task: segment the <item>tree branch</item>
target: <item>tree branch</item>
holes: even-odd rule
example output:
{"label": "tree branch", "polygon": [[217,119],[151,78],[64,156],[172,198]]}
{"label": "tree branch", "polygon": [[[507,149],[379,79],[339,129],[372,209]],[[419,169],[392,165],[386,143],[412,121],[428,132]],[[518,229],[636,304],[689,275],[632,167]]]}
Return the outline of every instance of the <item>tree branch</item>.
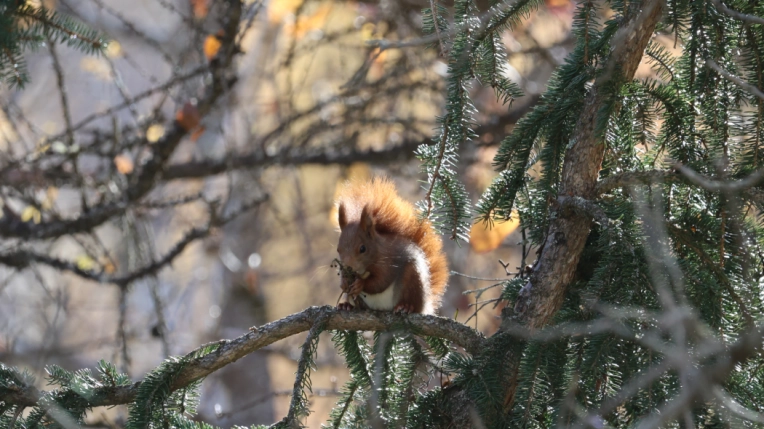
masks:
{"label": "tree branch", "polygon": [[[661,16],[663,3],[659,0],[645,0],[642,4],[632,3],[629,7],[631,11],[624,19],[612,42],[614,49],[608,60],[603,72],[597,79],[587,97],[572,138],[575,143],[566,150],[559,196],[577,197],[592,201],[596,195],[598,178],[605,150],[603,139],[597,130],[603,107],[611,101],[613,88],[631,81],[643,56],[644,50]],[[547,235],[549,239],[543,249],[530,280],[532,287],[521,308],[526,310],[517,315],[519,321],[534,329],[546,325],[561,306],[565,290],[572,279],[591,227],[591,217],[585,214],[574,213],[569,216],[561,216],[551,221]]]}
{"label": "tree branch", "polygon": [[748,23],[755,24],[764,24],[764,18],[753,15],[744,14],[731,9],[727,7],[719,0],[711,0],[717,9],[730,16],[734,18]]}
{"label": "tree branch", "polygon": [[714,70],[726,79],[734,83],[742,88],[747,91],[761,99],[764,100],[764,92],[755,86],[750,84],[746,82],[734,75],[728,72],[711,59],[706,59],[706,65]]}
{"label": "tree branch", "polygon": [[223,217],[219,216],[211,210],[209,224],[203,227],[196,227],[186,232],[183,237],[170,248],[165,255],[143,267],[120,276],[110,276],[100,272],[85,270],[79,267],[76,263],[43,254],[22,250],[6,253],[0,253],[0,264],[19,269],[25,268],[32,262],[42,264],[61,271],[66,271],[77,275],[82,278],[102,283],[111,283],[124,287],[134,281],[147,276],[154,275],[166,266],[170,265],[185,249],[189,245],[195,241],[209,235],[212,230],[225,225],[244,212],[253,208],[267,200],[267,195],[239,207],[236,211]]}
{"label": "tree branch", "polygon": [[689,182],[709,191],[714,192],[739,193],[743,192],[764,182],[764,168],[760,168],[743,179],[731,181],[718,181],[710,179],[681,164],[675,164],[674,167],[687,178]]}
{"label": "tree branch", "polygon": [[[172,386],[172,390],[178,390],[236,361],[253,352],[280,340],[311,329],[318,320],[326,318],[325,330],[399,331],[407,330],[419,335],[436,337],[446,339],[463,348],[469,353],[474,355],[484,347],[485,339],[482,334],[452,319],[436,316],[416,314],[402,315],[389,312],[361,311],[339,311],[330,306],[313,307],[259,327],[254,327],[247,333],[233,340],[220,340],[218,350],[191,362],[180,372]],[[133,401],[140,385],[140,381],[129,386],[100,388],[89,401],[90,407],[110,406],[128,403]],[[37,388],[30,386],[22,389],[0,387],[0,402],[28,407],[36,406],[41,394]]]}

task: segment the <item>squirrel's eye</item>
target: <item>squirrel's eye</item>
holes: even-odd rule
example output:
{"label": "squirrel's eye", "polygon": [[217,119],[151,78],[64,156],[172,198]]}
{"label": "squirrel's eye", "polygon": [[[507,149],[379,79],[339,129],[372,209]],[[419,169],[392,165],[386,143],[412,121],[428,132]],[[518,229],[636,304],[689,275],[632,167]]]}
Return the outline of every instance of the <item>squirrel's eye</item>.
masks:
{"label": "squirrel's eye", "polygon": [[361,254],[362,253],[365,253],[366,249],[365,245],[361,245],[359,250]]}

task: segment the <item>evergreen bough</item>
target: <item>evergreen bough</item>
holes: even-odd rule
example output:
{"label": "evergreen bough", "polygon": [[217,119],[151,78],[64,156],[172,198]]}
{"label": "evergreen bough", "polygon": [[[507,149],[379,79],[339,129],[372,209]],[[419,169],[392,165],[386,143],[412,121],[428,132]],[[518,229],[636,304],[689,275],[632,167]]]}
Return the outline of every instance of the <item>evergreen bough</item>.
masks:
{"label": "evergreen bough", "polygon": [[35,6],[29,2],[17,0],[0,0],[0,77],[8,86],[22,88],[28,81],[28,74],[24,57],[24,52],[28,50],[35,50],[43,46],[47,43],[62,43],[89,54],[100,53],[107,45],[106,40],[95,30],[82,23],[76,21],[67,16],[46,8]]}

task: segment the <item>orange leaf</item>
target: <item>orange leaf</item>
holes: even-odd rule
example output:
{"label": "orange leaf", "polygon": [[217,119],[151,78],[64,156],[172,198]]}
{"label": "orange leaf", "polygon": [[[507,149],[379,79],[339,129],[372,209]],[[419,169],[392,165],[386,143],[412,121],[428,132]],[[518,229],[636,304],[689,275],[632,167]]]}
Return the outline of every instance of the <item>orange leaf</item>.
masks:
{"label": "orange leaf", "polygon": [[201,119],[200,115],[196,106],[187,101],[181,109],[177,111],[175,120],[185,131],[189,132],[193,130],[199,126]]}
{"label": "orange leaf", "polygon": [[115,263],[109,258],[105,257],[101,257],[100,259],[99,257],[99,264],[101,265],[103,272],[110,275],[115,273],[117,268]]}
{"label": "orange leaf", "polygon": [[503,222],[498,222],[494,223],[493,228],[489,228],[487,224],[481,222],[473,225],[470,232],[470,244],[473,250],[478,253],[484,253],[496,249],[506,237],[514,231],[519,226],[519,219],[514,215],[511,220]]}
{"label": "orange leaf", "polygon": [[295,38],[300,39],[312,30],[319,29],[325,24],[327,18],[331,11],[332,7],[331,5],[322,4],[313,14],[305,16],[300,16],[296,24],[292,29],[292,33]]}
{"label": "orange leaf", "polygon": [[293,14],[305,0],[273,0],[268,2],[268,18],[271,23],[276,24],[282,23],[288,16]]}
{"label": "orange leaf", "polygon": [[117,169],[121,174],[128,174],[132,172],[134,168],[134,163],[131,157],[128,155],[120,154],[122,155],[118,155],[114,158],[114,162]]}
{"label": "orange leaf", "polygon": [[204,126],[200,126],[194,131],[192,133],[190,137],[190,141],[196,142],[204,133],[206,131]]}
{"label": "orange leaf", "polygon": [[193,14],[195,18],[200,19],[206,17],[208,13],[208,0],[190,0],[191,6],[192,6]]}
{"label": "orange leaf", "polygon": [[208,61],[211,61],[217,54],[222,44],[219,38],[215,35],[210,34],[206,38],[204,42],[203,48],[204,54]]}

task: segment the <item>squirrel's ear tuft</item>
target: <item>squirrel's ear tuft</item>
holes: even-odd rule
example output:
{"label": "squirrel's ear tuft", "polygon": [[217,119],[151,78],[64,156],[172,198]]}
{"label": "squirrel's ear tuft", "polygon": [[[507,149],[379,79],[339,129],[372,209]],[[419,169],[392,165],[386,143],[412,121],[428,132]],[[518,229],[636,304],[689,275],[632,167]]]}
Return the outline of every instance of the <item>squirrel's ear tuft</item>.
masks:
{"label": "squirrel's ear tuft", "polygon": [[342,229],[346,226],[347,222],[346,212],[344,204],[340,203],[338,209],[338,221],[340,228],[341,229]]}
{"label": "squirrel's ear tuft", "polygon": [[360,224],[361,230],[365,232],[370,236],[371,236],[374,229],[374,223],[373,218],[369,210],[368,205],[364,207],[361,215]]}

